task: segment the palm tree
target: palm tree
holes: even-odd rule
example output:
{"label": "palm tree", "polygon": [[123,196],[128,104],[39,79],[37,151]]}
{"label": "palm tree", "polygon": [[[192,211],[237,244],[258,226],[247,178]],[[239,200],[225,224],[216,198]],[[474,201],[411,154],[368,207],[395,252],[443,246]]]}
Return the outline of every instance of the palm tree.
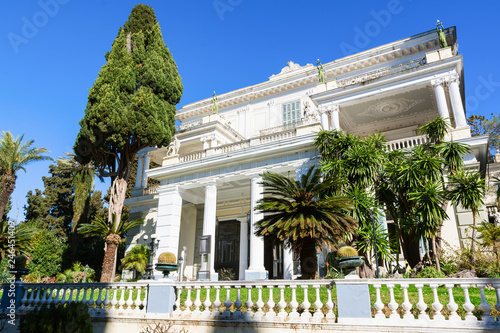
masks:
{"label": "palm tree", "polygon": [[[99,236],[103,238],[106,244],[104,257],[102,267],[101,279],[100,282],[112,282],[114,279],[116,264],[116,260],[118,245],[124,238],[128,230],[143,223],[144,219],[137,219],[133,221],[126,221],[125,219],[121,219],[119,225],[114,222],[109,224],[101,218],[98,218],[90,223],[85,223],[80,225],[77,229],[79,233],[94,236]],[[113,220],[117,219],[113,214]]]}
{"label": "palm tree", "polygon": [[321,182],[320,170],[311,167],[306,174],[301,175],[300,180],[292,180],[280,174],[269,172],[262,173],[264,189],[264,198],[260,200],[256,210],[262,210],[265,214],[264,218],[256,223],[256,236],[273,236],[278,240],[284,242],[285,246],[292,249],[295,255],[299,257],[303,279],[315,278],[318,270],[315,251],[325,245],[333,247],[338,239],[354,232],[356,228],[356,220],[349,215],[353,208],[352,201],[345,197],[333,195],[329,196],[332,190],[340,186],[339,179],[333,176],[328,177]]}
{"label": "palm tree", "polygon": [[16,173],[20,170],[26,171],[25,166],[31,162],[43,160],[51,160],[51,158],[41,154],[49,152],[46,149],[33,147],[34,139],[23,143],[23,135],[14,139],[11,133],[8,131],[6,132],[2,132],[2,138],[0,138],[0,220],[2,220],[4,212],[8,199],[14,190],[17,177]]}
{"label": "palm tree", "polygon": [[449,176],[449,183],[452,188],[450,195],[451,200],[457,204],[460,204],[464,209],[471,210],[473,215],[473,222],[471,240],[471,261],[470,263],[473,269],[475,268],[475,259],[474,244],[476,240],[477,219],[479,215],[479,209],[483,206],[486,187],[484,178],[482,178],[480,173],[476,171],[466,171],[460,170]]}
{"label": "palm tree", "polygon": [[144,274],[150,258],[150,250],[146,245],[142,244],[138,244],[133,247],[130,251],[126,253],[125,257],[121,261],[123,269],[133,269],[136,273],[136,278],[140,274]]}
{"label": "palm tree", "polygon": [[500,269],[500,224],[498,227],[493,223],[488,222],[484,220],[476,229],[480,232],[480,236],[477,238],[480,240],[480,244],[485,247],[492,247],[495,254],[497,258],[497,262]]}
{"label": "palm tree", "polygon": [[[31,240],[38,231],[37,229],[32,227],[25,223],[22,223],[16,226],[12,229],[7,220],[2,220],[0,223],[0,260],[6,257],[6,255],[13,254],[11,255],[23,254],[30,257],[32,252],[33,248]],[[10,240],[15,240],[15,242],[9,241]]]}

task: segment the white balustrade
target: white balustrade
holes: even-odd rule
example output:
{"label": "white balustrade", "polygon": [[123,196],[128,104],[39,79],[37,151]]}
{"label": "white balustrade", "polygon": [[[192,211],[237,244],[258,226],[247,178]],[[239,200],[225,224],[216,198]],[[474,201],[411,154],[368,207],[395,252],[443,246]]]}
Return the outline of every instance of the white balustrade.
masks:
{"label": "white balustrade", "polygon": [[428,138],[424,135],[419,135],[421,136],[415,136],[389,141],[386,143],[386,147],[388,151],[410,149],[428,142]]}
{"label": "white balustrade", "polygon": [[[375,297],[371,304],[374,324],[395,324],[417,326],[447,325],[451,327],[474,326],[483,325],[500,328],[500,319],[494,309],[500,312],[500,279],[375,279],[351,281],[343,280],[306,280],[296,281],[282,280],[264,281],[174,282],[177,292],[174,311],[168,316],[172,319],[246,321],[332,323],[336,322],[335,309],[336,300],[332,296],[336,284],[364,284],[372,285]],[[23,284],[21,302],[18,310],[22,313],[45,304],[62,305],[75,302],[88,305],[92,317],[135,317],[146,316],[148,283],[31,284]]]}
{"label": "white balustrade", "polygon": [[147,283],[135,283],[131,284],[125,283],[67,283],[55,284],[28,283],[22,285],[23,294],[20,306],[20,311],[25,312],[43,305],[63,305],[76,302],[88,306],[91,316],[99,317],[100,316],[121,315],[125,314],[134,316],[134,314],[143,316],[146,312],[147,300]]}

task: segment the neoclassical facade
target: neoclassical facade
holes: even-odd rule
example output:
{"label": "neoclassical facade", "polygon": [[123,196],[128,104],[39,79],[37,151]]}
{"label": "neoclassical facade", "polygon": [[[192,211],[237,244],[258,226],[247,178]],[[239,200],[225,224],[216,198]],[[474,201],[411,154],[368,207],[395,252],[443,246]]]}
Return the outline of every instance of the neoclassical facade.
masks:
{"label": "neoclassical facade", "polygon": [[[301,66],[290,61],[279,73],[271,76],[268,81],[212,97],[187,105],[177,111],[176,118],[181,123],[170,147],[145,149],[138,154],[139,164],[136,183],[132,198],[126,201],[133,217],[144,217],[145,225],[129,236],[127,243],[129,247],[142,242],[143,235],[155,234],[159,240],[158,254],[167,251],[183,257],[183,277],[190,279],[201,277],[216,280],[219,268],[231,269],[239,279],[292,278],[296,273],[292,254],[271,240],[254,235],[254,224],[263,214],[253,209],[263,194],[260,175],[268,170],[296,178],[318,161],[318,152],[312,144],[319,130],[340,130],[363,137],[378,132],[386,135],[388,149],[405,149],[426,141],[417,133],[418,128],[439,116],[449,119],[452,130],[447,139],[467,143],[473,150],[465,159],[467,167],[485,170],[487,137],[471,137],[464,109],[463,58],[457,51],[456,29],[452,27],[445,30],[449,48],[440,48],[437,33],[433,30],[324,64],[324,83],[318,81],[318,69],[312,64]],[[451,218],[444,223],[443,238],[452,245],[460,246],[471,219],[469,213],[449,204],[447,213]],[[208,261],[202,262],[198,240],[200,236],[210,236]],[[158,180],[159,186],[147,188],[147,178]],[[390,229],[391,220],[385,222]],[[157,167],[150,168],[153,161]]]}

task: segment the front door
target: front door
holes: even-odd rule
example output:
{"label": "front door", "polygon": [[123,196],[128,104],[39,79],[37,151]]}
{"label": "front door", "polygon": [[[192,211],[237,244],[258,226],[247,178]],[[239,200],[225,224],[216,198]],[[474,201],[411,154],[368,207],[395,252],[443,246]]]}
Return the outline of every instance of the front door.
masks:
{"label": "front door", "polygon": [[234,279],[238,279],[239,275],[239,261],[240,239],[240,222],[237,220],[230,220],[228,221],[219,221],[217,227],[216,233],[215,254],[215,258],[214,267],[216,271],[218,271],[223,268],[232,270],[234,273]]}

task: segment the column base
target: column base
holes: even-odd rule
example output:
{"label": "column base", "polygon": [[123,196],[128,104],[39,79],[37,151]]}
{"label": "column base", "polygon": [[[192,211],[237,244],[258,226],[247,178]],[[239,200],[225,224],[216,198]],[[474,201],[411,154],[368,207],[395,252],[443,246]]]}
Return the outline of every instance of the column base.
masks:
{"label": "column base", "polygon": [[245,270],[245,280],[267,280],[269,275],[268,271],[266,270]]}

